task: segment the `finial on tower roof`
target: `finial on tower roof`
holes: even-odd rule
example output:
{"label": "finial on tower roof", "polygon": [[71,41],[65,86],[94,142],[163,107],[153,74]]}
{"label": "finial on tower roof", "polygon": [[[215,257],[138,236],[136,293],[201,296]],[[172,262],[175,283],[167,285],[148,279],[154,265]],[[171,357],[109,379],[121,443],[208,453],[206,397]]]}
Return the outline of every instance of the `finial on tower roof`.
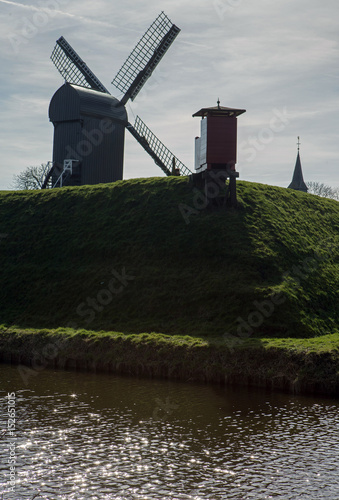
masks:
{"label": "finial on tower roof", "polygon": [[301,145],[300,141],[300,137],[298,135],[298,140],[297,144],[298,148],[298,153],[300,149],[300,143]]}
{"label": "finial on tower roof", "polygon": [[217,101],[218,107],[219,110],[220,108],[220,101],[219,97]]}

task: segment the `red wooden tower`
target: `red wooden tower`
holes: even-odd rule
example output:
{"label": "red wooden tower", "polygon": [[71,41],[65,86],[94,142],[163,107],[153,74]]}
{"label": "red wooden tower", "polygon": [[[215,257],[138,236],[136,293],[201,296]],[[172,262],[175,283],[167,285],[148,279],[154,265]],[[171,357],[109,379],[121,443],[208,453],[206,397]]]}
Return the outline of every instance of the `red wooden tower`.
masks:
{"label": "red wooden tower", "polygon": [[203,108],[194,114],[192,117],[201,116],[201,135],[195,139],[195,170],[204,181],[206,196],[208,196],[208,185],[214,179],[230,179],[227,191],[227,202],[234,206],[236,203],[236,179],[239,175],[235,168],[237,160],[237,116],[247,111],[243,109],[237,109],[220,106],[219,99],[216,107]]}

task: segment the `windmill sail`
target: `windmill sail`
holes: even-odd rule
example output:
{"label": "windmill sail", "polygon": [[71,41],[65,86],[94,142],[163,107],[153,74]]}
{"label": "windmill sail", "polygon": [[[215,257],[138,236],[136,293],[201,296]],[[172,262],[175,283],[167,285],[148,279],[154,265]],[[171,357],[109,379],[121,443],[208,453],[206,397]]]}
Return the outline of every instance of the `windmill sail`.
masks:
{"label": "windmill sail", "polygon": [[64,37],[60,37],[57,41],[51,56],[51,59],[61,75],[67,82],[109,94],[110,93],[70,45],[65,39]]}
{"label": "windmill sail", "polygon": [[163,11],[153,23],[140,40],[111,83],[123,93],[126,93],[120,103],[125,104],[129,98],[133,101],[162,58],[169,48],[180,31],[178,27],[172,23]]}
{"label": "windmill sail", "polygon": [[134,128],[130,123],[126,126],[129,131],[153,159],[155,162],[164,172],[168,176],[172,175],[172,170],[173,166],[180,171],[180,175],[189,175],[192,173],[151,131],[140,118],[141,117],[137,116],[134,126]]}

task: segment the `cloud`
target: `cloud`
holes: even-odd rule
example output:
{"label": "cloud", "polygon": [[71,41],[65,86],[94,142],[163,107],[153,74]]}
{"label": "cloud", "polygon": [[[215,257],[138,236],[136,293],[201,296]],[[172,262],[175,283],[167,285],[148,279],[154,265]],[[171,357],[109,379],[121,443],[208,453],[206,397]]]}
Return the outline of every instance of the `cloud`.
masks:
{"label": "cloud", "polygon": [[36,6],[24,4],[7,0],[0,0],[0,3],[6,4],[17,7],[17,8],[21,8],[30,10],[39,11],[42,9],[37,7]]}
{"label": "cloud", "polygon": [[41,0],[39,7],[31,4],[25,4],[8,0],[0,0],[1,3],[15,7],[20,10],[21,9],[35,13],[28,17],[22,18],[18,24],[22,26],[17,27],[17,34],[23,35],[27,32],[44,27],[50,19],[56,16],[60,16],[74,20],[78,23],[92,24],[98,27],[113,28],[117,29],[118,25],[108,22],[93,18],[93,17],[76,14],[62,10],[60,7],[66,6],[70,3],[69,0]]}

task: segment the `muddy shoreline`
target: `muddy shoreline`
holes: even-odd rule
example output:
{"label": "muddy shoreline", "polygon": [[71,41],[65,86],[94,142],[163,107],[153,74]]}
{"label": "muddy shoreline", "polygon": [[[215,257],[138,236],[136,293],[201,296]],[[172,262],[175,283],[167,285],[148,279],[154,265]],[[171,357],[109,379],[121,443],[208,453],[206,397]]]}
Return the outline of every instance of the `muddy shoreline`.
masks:
{"label": "muddy shoreline", "polygon": [[129,335],[118,334],[97,336],[93,334],[80,333],[71,335],[64,332],[43,330],[39,331],[30,330],[26,331],[8,329],[0,333],[0,362],[18,366],[23,384],[28,386],[31,377],[36,377],[48,368],[62,370],[75,370],[93,372],[101,372],[131,376],[248,387],[259,388],[303,395],[339,396],[339,353],[296,352],[292,350],[257,346],[230,349],[226,346],[205,342],[198,343],[188,338],[178,339],[174,337],[153,334]]}

